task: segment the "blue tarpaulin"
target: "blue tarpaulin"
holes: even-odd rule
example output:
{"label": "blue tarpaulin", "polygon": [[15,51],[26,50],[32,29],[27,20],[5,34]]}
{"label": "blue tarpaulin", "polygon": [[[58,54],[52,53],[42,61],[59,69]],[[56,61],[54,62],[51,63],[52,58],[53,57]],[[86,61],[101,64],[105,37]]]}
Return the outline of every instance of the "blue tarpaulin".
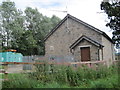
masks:
{"label": "blue tarpaulin", "polygon": [[21,53],[9,52],[0,52],[0,62],[22,62],[23,55]]}

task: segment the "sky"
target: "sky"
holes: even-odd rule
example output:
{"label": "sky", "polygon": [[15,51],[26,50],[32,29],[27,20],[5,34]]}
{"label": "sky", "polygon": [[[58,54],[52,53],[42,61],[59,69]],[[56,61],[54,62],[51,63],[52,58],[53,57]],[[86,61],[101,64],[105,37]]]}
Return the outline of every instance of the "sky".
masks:
{"label": "sky", "polygon": [[[100,5],[103,0],[11,0],[9,1],[14,1],[16,5],[17,8],[22,10],[23,12],[27,6],[28,7],[36,8],[38,9],[41,14],[42,12],[42,14],[47,16],[50,17],[53,15],[55,15],[62,19],[67,15],[68,14],[67,13],[79,19],[99,29],[105,32],[106,32],[106,35],[107,33],[109,37],[112,37],[112,30],[108,27],[105,26],[106,24],[109,20],[108,21],[107,16],[102,10],[101,12]],[[2,1],[7,1],[5,0],[0,0],[0,3],[2,3]],[[68,11],[66,12],[68,13],[64,12],[63,11]]]}

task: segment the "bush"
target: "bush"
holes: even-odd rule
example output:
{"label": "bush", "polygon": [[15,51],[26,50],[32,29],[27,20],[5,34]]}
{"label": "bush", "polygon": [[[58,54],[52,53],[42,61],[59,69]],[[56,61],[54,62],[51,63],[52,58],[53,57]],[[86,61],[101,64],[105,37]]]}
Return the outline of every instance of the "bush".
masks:
{"label": "bush", "polygon": [[103,78],[107,77],[109,75],[108,68],[108,67],[103,65],[99,65],[97,68],[96,72],[97,74],[96,75],[96,79]]}
{"label": "bush", "polygon": [[70,85],[74,86],[78,86],[79,84],[77,72],[75,70],[74,71],[72,67],[68,67],[66,71],[67,76],[67,80]]}
{"label": "bush", "polygon": [[81,67],[79,67],[75,69],[71,66],[67,66],[61,65],[63,66],[57,65],[53,65],[55,64],[50,65],[46,63],[42,65],[37,65],[36,68],[36,72],[32,73],[31,76],[32,77],[37,79],[35,80],[39,80],[43,83],[58,82],[60,84],[64,83],[65,85],[66,83],[72,86],[78,86],[82,85],[89,84],[90,81],[92,80],[101,79],[109,76],[112,75],[113,72],[115,72],[114,68],[116,67],[112,67],[112,66],[108,68],[108,67],[101,65],[98,66],[96,70],[95,70],[84,65]]}
{"label": "bush", "polygon": [[108,71],[110,75],[113,75],[113,73],[116,74],[118,74],[119,66],[115,65],[112,65],[108,68],[107,73]]}
{"label": "bush", "polygon": [[62,84],[65,83],[63,84],[67,83],[67,72],[66,74],[67,67],[63,66],[58,66],[56,69],[56,74],[55,72],[53,76],[55,79],[55,81],[61,84]]}
{"label": "bush", "polygon": [[50,67],[51,67],[46,61],[43,61],[39,63],[45,63],[43,64],[36,64],[35,67],[35,71],[28,74],[29,77],[36,80],[40,81],[42,83],[46,83],[52,80],[51,76],[52,77],[50,74],[50,70],[51,72]]}

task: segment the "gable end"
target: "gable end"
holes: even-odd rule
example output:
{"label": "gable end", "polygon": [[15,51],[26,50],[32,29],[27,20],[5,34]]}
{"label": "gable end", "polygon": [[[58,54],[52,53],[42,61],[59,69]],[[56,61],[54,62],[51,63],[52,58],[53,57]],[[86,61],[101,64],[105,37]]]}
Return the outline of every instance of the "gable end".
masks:
{"label": "gable end", "polygon": [[109,40],[112,44],[113,42],[113,40],[104,32],[94,27],[93,26],[86,23],[81,20],[76,18],[76,17],[70,15],[70,14],[66,14],[68,15],[56,25],[50,32],[50,33],[47,34],[44,40],[44,43],[57,29],[69,18],[70,18],[78,22],[79,23],[80,23],[86,26],[99,33]]}
{"label": "gable end", "polygon": [[81,41],[85,39],[86,40],[95,45],[96,46],[101,47],[105,47],[103,45],[96,41],[92,39],[87,37],[87,36],[84,35],[82,36],[73,43],[70,47],[70,49],[72,49],[78,45]]}

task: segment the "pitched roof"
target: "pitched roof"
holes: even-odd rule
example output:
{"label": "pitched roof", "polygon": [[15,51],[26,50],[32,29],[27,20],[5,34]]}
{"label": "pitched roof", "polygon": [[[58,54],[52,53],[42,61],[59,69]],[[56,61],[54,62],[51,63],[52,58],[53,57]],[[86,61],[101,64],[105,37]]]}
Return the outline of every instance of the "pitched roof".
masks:
{"label": "pitched roof", "polygon": [[75,17],[69,14],[67,14],[67,16],[58,23],[50,32],[50,33],[47,34],[44,40],[45,42],[58,28],[69,18],[70,18],[76,21],[77,22],[78,22],[88,27],[97,32],[101,34],[105,37],[111,42],[113,43],[112,39],[104,32],[86,23],[79,19],[78,19]]}
{"label": "pitched roof", "polygon": [[82,40],[86,40],[91,43],[95,45],[96,46],[101,47],[105,47],[103,45],[96,41],[84,35],[83,35],[75,41],[70,47],[72,49],[79,44]]}

